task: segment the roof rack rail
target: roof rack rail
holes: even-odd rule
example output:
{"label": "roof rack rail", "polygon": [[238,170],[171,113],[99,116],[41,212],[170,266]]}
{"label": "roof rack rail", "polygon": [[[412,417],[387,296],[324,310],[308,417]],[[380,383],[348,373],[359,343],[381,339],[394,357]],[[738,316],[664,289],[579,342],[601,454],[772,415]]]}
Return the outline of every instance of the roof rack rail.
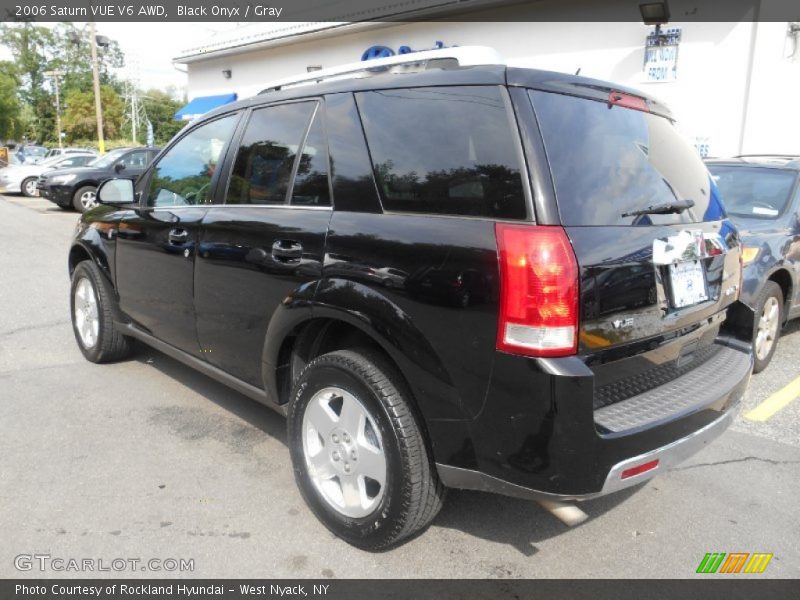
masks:
{"label": "roof rack rail", "polygon": [[790,160],[799,159],[800,155],[786,154],[742,154],[733,156],[733,158],[772,158]]}
{"label": "roof rack rail", "polygon": [[462,46],[415,52],[351,63],[280,79],[269,83],[260,93],[261,94],[297,86],[314,84],[327,80],[333,80],[368,77],[383,72],[388,68],[417,65],[425,62],[425,68],[438,65],[430,64],[442,61],[446,67],[448,61],[456,62],[459,67],[469,66],[505,64],[504,58],[494,49],[484,46]]}

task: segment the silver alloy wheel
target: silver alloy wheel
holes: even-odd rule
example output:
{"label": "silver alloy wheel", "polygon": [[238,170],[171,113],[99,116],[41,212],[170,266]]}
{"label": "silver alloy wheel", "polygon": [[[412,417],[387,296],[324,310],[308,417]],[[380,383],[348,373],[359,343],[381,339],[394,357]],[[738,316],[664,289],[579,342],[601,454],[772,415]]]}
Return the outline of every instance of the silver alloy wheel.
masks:
{"label": "silver alloy wheel", "polygon": [[309,476],[313,484],[328,504],[339,513],[350,518],[364,517],[372,513],[379,504],[385,492],[387,464],[378,428],[365,407],[354,395],[338,387],[327,387],[315,393],[307,405],[303,416],[302,433],[303,450]]}
{"label": "silver alloy wheel", "polygon": [[74,303],[74,322],[84,348],[90,349],[96,345],[99,333],[99,320],[98,305],[94,289],[92,284],[88,278],[84,277],[79,280],[75,288]]}
{"label": "silver alloy wheel", "polygon": [[37,184],[36,180],[32,179],[24,183],[25,187],[23,191],[27,196],[35,196],[37,189]]}
{"label": "silver alloy wheel", "polygon": [[756,355],[759,360],[764,360],[768,357],[773,346],[778,332],[780,311],[778,301],[774,296],[770,296],[765,302],[759,319],[755,342],[755,349]]}
{"label": "silver alloy wheel", "polygon": [[88,210],[96,206],[96,192],[91,190],[87,190],[80,195],[79,201],[84,211]]}

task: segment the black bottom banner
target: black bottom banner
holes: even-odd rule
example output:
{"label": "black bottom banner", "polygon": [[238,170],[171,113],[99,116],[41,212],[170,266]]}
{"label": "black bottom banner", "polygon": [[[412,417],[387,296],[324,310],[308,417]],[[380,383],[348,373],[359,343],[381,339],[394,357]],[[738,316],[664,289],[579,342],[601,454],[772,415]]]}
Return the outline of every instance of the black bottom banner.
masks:
{"label": "black bottom banner", "polygon": [[351,600],[355,598],[420,599],[483,599],[492,600],[500,598],[535,599],[621,600],[625,599],[658,600],[662,599],[701,600],[725,600],[757,598],[761,600],[796,600],[800,595],[800,582],[796,580],[759,580],[730,578],[726,579],[668,580],[358,580],[134,580],[93,579],[73,580],[0,580],[0,596],[2,600],[18,599],[81,600],[90,598],[104,600],[144,600],[168,598],[207,600],[215,599],[232,600],[247,598],[323,598],[327,600]]}

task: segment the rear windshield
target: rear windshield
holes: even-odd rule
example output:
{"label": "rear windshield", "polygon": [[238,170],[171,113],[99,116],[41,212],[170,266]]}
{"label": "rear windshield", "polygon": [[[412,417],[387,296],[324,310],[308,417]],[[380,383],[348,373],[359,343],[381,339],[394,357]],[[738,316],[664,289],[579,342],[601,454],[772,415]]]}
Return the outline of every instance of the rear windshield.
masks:
{"label": "rear windshield", "polygon": [[[679,135],[672,123],[664,117],[603,102],[532,90],[530,94],[537,115],[554,182],[561,220],[564,225],[573,226],[655,225],[687,223],[717,220],[723,217],[724,213],[706,169],[695,149]],[[695,205],[679,213],[665,214],[628,214],[661,205],[679,203],[687,200],[693,201]]]}
{"label": "rear windshield", "polygon": [[784,211],[789,201],[796,177],[794,172],[768,168],[745,166],[723,166],[709,165],[709,170],[719,189],[728,214],[746,218],[770,220],[778,218]]}

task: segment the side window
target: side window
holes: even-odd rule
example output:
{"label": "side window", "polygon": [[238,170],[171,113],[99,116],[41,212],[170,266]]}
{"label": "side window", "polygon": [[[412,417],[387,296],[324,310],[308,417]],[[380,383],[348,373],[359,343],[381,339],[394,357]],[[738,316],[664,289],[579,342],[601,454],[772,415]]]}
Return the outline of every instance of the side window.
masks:
{"label": "side window", "polygon": [[77,166],[82,164],[79,158],[69,158],[58,162],[57,167],[61,168],[73,166]]}
{"label": "side window", "polygon": [[330,198],[328,180],[328,155],[322,117],[322,110],[318,106],[301,153],[294,182],[291,201],[291,205],[318,206],[330,206]]}
{"label": "side window", "polygon": [[303,102],[266,107],[253,111],[239,147],[231,176],[226,199],[226,204],[242,204],[261,205],[286,203],[292,174],[299,149],[313,113],[318,105],[313,102]]}
{"label": "side window", "polygon": [[520,161],[515,144],[516,139],[500,88],[484,86],[410,89],[357,93],[356,97],[371,153],[375,175],[385,209],[394,211],[519,219],[525,218],[526,210],[522,184]]}
{"label": "side window", "polygon": [[126,168],[133,169],[144,169],[149,163],[147,151],[138,151],[126,154],[120,162],[124,164]]}
{"label": "side window", "polygon": [[233,114],[197,127],[175,144],[158,162],[154,167],[149,192],[147,196],[147,206],[159,207],[204,204],[210,202],[210,184],[237,122],[238,115]]}

